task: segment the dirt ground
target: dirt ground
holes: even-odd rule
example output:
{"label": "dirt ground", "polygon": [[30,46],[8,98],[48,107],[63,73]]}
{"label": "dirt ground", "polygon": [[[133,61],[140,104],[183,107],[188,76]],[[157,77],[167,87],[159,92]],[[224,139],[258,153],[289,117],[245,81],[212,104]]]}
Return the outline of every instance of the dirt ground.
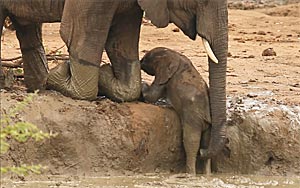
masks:
{"label": "dirt ground", "polygon": [[[300,24],[300,3],[275,7],[254,9],[252,10],[245,10],[229,9],[229,47],[227,77],[227,94],[228,98],[255,99],[267,104],[281,104],[289,106],[300,106]],[[162,46],[170,48],[179,52],[190,58],[201,75],[208,81],[208,73],[207,56],[200,40],[192,41],[181,32],[172,24],[166,28],[162,29],[158,29],[146,22],[142,27],[140,43],[140,58],[149,50],[155,47]],[[43,33],[44,45],[47,53],[56,49],[64,45],[59,35],[59,24],[44,24]],[[19,49],[18,42],[13,31],[6,30],[2,38],[2,58],[13,58],[21,55]],[[276,52],[276,56],[263,56],[263,51],[271,47]],[[153,78],[143,73],[143,79],[147,82],[151,82]],[[17,95],[24,90],[22,82],[19,82]],[[56,53],[67,54],[65,46]],[[59,62],[55,61],[51,61],[48,65],[52,68]],[[108,62],[107,56],[104,56],[103,61]]]}

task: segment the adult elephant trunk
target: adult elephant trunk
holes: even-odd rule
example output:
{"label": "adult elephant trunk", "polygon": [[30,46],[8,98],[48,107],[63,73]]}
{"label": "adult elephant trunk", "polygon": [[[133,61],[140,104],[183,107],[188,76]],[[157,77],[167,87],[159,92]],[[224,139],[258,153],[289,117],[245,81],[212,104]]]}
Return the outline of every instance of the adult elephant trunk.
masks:
{"label": "adult elephant trunk", "polygon": [[216,155],[218,153],[223,149],[225,143],[226,129],[226,70],[227,64],[228,42],[228,21],[227,0],[211,0],[203,9],[198,11],[199,15],[197,17],[197,31],[200,36],[208,41],[215,55],[218,60],[218,63],[213,62],[211,58],[208,58],[209,64],[209,73],[210,99],[211,111],[212,125],[211,138],[209,146],[207,150],[201,150],[201,157],[205,158],[209,158]]}
{"label": "adult elephant trunk", "polygon": [[[201,0],[137,0],[142,9],[146,11],[146,16],[158,27],[165,27],[170,22],[175,24],[189,37],[194,40],[197,34],[207,41],[207,52],[212,51],[209,54],[209,77],[212,126],[211,140],[208,149],[202,150],[200,151],[203,158],[210,158],[220,152],[224,146],[225,139],[226,109],[226,73],[228,44],[228,21],[227,0],[209,0],[205,1]],[[219,64],[216,64],[211,60],[215,60]]]}

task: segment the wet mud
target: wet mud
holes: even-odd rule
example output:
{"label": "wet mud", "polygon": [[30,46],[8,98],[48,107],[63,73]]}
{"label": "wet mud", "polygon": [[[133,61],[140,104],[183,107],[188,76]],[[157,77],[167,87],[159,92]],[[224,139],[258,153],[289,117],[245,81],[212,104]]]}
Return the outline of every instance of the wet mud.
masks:
{"label": "wet mud", "polygon": [[126,176],[120,176],[86,177],[75,177],[53,176],[49,176],[47,180],[35,181],[30,180],[26,181],[17,181],[5,180],[2,185],[3,188],[43,188],[47,187],[52,188],[59,188],[57,187],[70,188],[76,187],[85,188],[197,188],[201,187],[204,188],[274,188],[298,188],[300,185],[300,177],[293,176],[293,177],[264,176],[256,176],[228,175],[224,174],[222,175],[202,176],[192,177],[185,174],[168,175],[166,174],[150,174],[146,175]]}
{"label": "wet mud", "polygon": [[[105,175],[109,174],[116,175],[122,175],[128,173],[147,173],[151,172],[174,173],[184,172],[185,158],[182,140],[182,129],[175,111],[167,107],[136,102],[130,103],[115,103],[107,99],[101,99],[93,102],[73,100],[58,93],[48,91],[37,96],[32,103],[27,106],[25,110],[16,116],[14,120],[31,122],[46,132],[50,131],[59,134],[55,138],[39,143],[30,142],[23,144],[12,143],[12,147],[6,156],[1,156],[2,165],[14,165],[38,163],[49,167],[45,174],[54,175]],[[227,129],[227,141],[226,146],[222,153],[212,160],[213,171],[220,173],[254,174],[267,175],[300,175],[300,107],[266,102],[247,97],[229,97],[227,107],[228,120]],[[15,93],[1,91],[2,113],[24,99],[27,95],[23,90]],[[257,93],[253,92],[252,95],[269,95],[269,92]]]}

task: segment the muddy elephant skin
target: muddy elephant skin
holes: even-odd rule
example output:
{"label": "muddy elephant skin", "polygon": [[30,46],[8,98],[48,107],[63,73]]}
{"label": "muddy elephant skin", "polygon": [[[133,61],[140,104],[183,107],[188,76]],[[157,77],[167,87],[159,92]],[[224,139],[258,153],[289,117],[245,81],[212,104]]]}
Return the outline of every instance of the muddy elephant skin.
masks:
{"label": "muddy elephant skin", "polygon": [[[139,35],[143,12],[135,0],[117,1],[106,0],[72,1],[66,0],[60,33],[69,50],[70,56],[70,63],[63,64],[50,71],[47,86],[51,89],[57,90],[67,96],[78,99],[84,99],[91,100],[96,99],[98,92],[98,79],[100,84],[108,97],[118,102],[136,100],[140,95],[141,91],[141,76],[138,49]],[[105,68],[100,70],[99,75],[99,63],[102,58],[102,52],[104,48],[108,56],[112,65],[111,69]]]}
{"label": "muddy elephant skin", "polygon": [[[210,139],[211,118],[210,113],[209,99],[208,86],[188,58],[170,49],[159,47],[161,48],[156,48],[148,52],[142,59],[141,64],[142,69],[147,73],[155,77],[155,79],[151,85],[152,86],[144,85],[142,93],[145,100],[153,103],[162,98],[166,98],[167,100],[179,115],[183,129],[183,139],[186,155],[186,169],[187,173],[196,174],[196,161],[197,155],[200,151],[200,144],[201,142],[201,148],[207,149]],[[210,159],[205,159],[206,173],[210,173]]]}
{"label": "muddy elephant skin", "polygon": [[[210,96],[212,127],[212,138],[207,151],[202,156],[207,157],[215,155],[224,148],[226,116],[226,75],[228,44],[228,13],[226,0],[121,0],[117,1],[107,0],[66,0],[64,5],[62,0],[41,1],[13,0],[0,0],[0,18],[3,22],[9,12],[18,22],[23,24],[18,24],[22,30],[28,32],[18,32],[18,37],[20,41],[25,65],[25,78],[30,75],[26,64],[38,67],[33,75],[47,75],[46,59],[41,43],[41,31],[39,24],[32,24],[27,27],[23,26],[25,22],[38,23],[54,21],[58,21],[61,14],[52,13],[56,11],[61,12],[63,6],[62,22],[60,32],[62,38],[67,45],[70,55],[70,61],[62,64],[50,72],[47,82],[48,87],[73,98],[91,100],[96,99],[98,92],[98,81],[104,86],[109,94],[119,101],[131,101],[139,98],[141,91],[141,77],[138,53],[138,44],[143,10],[156,27],[165,27],[170,23],[177,25],[190,39],[195,40],[197,35],[207,42],[205,46],[210,46],[208,51],[214,52],[215,59],[209,56],[209,74]],[[99,63],[102,58],[102,53],[105,48],[113,67],[105,70],[99,81]],[[46,76],[41,76],[42,78],[26,79],[30,83],[38,79],[37,88],[44,83]],[[46,10],[38,11],[38,4],[47,3]],[[26,16],[28,9],[31,14]],[[34,17],[41,20],[34,21]],[[54,19],[47,18],[52,15]],[[213,63],[217,60],[218,64]]]}
{"label": "muddy elephant skin", "polygon": [[[16,34],[20,44],[20,48],[22,53],[23,64],[24,68],[24,79],[26,87],[29,91],[40,90],[44,89],[46,84],[48,73],[48,69],[47,60],[45,55],[45,51],[42,42],[42,33],[41,29],[42,25],[41,23],[60,22],[63,12],[64,4],[65,0],[47,0],[39,1],[17,0],[19,1],[11,0],[0,0],[0,24],[1,34],[4,23],[6,17],[9,16],[16,30]],[[2,70],[2,65],[0,61],[0,88],[4,87],[3,80],[4,82],[4,76]]]}
{"label": "muddy elephant skin", "polygon": [[[96,99],[98,92],[98,83],[105,88],[104,91],[112,98],[118,101],[132,101],[139,98],[141,91],[141,77],[138,48],[139,37],[143,11],[155,26],[160,27],[166,27],[169,23],[173,23],[179,27],[190,39],[195,40],[196,36],[200,36],[204,42],[207,53],[208,51],[210,96],[212,127],[212,138],[207,151],[203,153],[203,157],[215,156],[223,149],[225,141],[226,109],[226,73],[228,49],[228,12],[226,0],[120,0],[76,0],[66,0],[64,8],[60,33],[69,50],[70,56],[70,63],[65,63],[50,72],[47,83],[49,87],[73,98],[91,100]],[[102,53],[105,48],[112,65],[111,69],[106,66],[99,71],[99,63],[102,58]]]}

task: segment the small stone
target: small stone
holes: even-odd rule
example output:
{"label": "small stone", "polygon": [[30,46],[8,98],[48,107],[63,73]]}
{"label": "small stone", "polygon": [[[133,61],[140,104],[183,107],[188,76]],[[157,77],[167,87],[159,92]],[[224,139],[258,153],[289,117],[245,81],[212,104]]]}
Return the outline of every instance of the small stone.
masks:
{"label": "small stone", "polygon": [[258,96],[257,94],[253,93],[249,93],[248,95],[247,93],[247,97],[252,98],[254,98]]}
{"label": "small stone", "polygon": [[238,104],[242,104],[243,103],[243,99],[242,98],[238,98],[236,102]]}
{"label": "small stone", "polygon": [[148,50],[143,50],[140,52],[144,53],[148,53],[150,51]]}
{"label": "small stone", "polygon": [[179,28],[175,28],[171,31],[175,32],[179,32],[181,30]]}
{"label": "small stone", "polygon": [[291,86],[296,87],[300,88],[300,83],[298,83],[294,84]]}
{"label": "small stone", "polygon": [[247,42],[243,39],[238,40],[239,43],[243,43]]}
{"label": "small stone", "polygon": [[62,182],[57,182],[54,184],[58,187],[62,185]]}
{"label": "small stone", "polygon": [[262,31],[258,31],[257,34],[258,35],[266,35],[266,32]]}
{"label": "small stone", "polygon": [[265,49],[262,53],[262,56],[276,56],[276,53],[273,48],[267,48],[269,49]]}
{"label": "small stone", "polygon": [[249,58],[255,58],[255,56],[254,55],[250,55],[248,56],[242,57],[246,59]]}

